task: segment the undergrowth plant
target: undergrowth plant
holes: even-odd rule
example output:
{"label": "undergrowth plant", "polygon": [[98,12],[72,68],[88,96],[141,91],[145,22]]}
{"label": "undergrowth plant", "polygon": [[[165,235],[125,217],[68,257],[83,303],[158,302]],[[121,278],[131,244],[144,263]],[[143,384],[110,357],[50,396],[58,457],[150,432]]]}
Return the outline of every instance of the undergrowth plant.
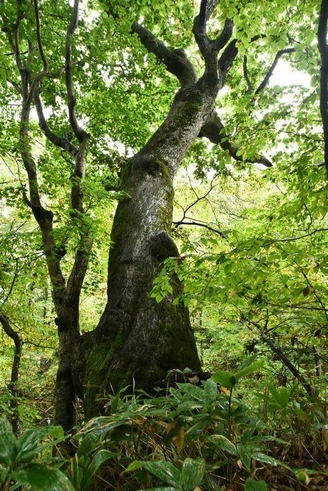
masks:
{"label": "undergrowth plant", "polygon": [[250,491],[267,489],[265,482],[255,477],[256,462],[273,466],[281,465],[276,459],[269,455],[269,443],[275,438],[267,434],[264,423],[256,416],[248,405],[234,395],[234,389],[239,379],[259,369],[261,363],[251,358],[234,372],[217,372],[200,387],[189,383],[179,383],[169,389],[168,393],[151,398],[142,392],[128,396],[123,392],[109,398],[107,409],[108,415],[96,418],[87,423],[75,437],[82,442],[89,438],[97,450],[100,445],[112,453],[112,459],[102,471],[102,478],[112,483],[114,475],[119,476],[115,489],[130,490],[134,489],[151,490],[155,489],[185,491],[202,490],[217,491],[221,489],[236,490],[241,484]]}
{"label": "undergrowth plant", "polygon": [[[16,438],[5,420],[0,425],[0,471],[2,491],[20,489],[24,490],[77,491],[157,491],[266,491],[270,489],[270,483],[281,476],[292,480],[295,484],[289,489],[302,489],[302,483],[317,482],[328,477],[323,467],[309,468],[299,459],[297,468],[288,457],[294,435],[282,424],[284,420],[299,428],[305,424],[305,417],[320,431],[324,421],[316,403],[312,403],[298,392],[296,386],[279,388],[270,383],[262,392],[262,404],[254,404],[255,398],[246,399],[245,380],[251,381],[263,364],[253,356],[233,371],[217,371],[200,386],[189,383],[175,383],[173,387],[158,390],[154,397],[141,391],[129,392],[127,387],[116,394],[108,397],[105,403],[105,415],[92,419],[72,434],[65,437],[60,427],[48,427],[27,430],[20,438]],[[71,455],[52,451],[64,442],[70,444]]]}

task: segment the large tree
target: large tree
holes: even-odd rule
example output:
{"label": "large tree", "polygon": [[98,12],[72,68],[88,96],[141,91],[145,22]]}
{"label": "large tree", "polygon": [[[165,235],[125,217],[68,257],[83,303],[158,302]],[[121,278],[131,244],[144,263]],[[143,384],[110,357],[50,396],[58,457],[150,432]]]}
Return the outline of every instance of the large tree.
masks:
{"label": "large tree", "polygon": [[[8,105],[2,112],[3,139],[1,154],[26,170],[26,179],[18,172],[19,188],[25,204],[32,212],[39,227],[53,295],[59,339],[59,363],[56,384],[55,420],[68,431],[74,423],[76,397],[84,398],[87,417],[102,411],[102,396],[128,385],[150,390],[172,368],[200,370],[200,364],[186,306],[174,300],[183,289],[176,276],[170,277],[170,293],[158,304],[149,293],[166,257],[179,257],[178,249],[170,236],[173,204],[173,180],[178,168],[199,136],[219,145],[218,158],[272,166],[270,160],[260,154],[274,133],[268,131],[267,120],[256,115],[256,108],[268,107],[276,95],[272,94],[258,103],[280,56],[296,53],[295,60],[305,45],[302,35],[315,18],[317,2],[261,2],[220,2],[216,0],[203,0],[193,9],[189,1],[166,1],[156,7],[146,0],[127,5],[125,1],[101,1],[96,11],[76,0],[72,6],[63,2],[16,0],[0,5],[3,24],[1,39],[3,50],[1,56],[2,96]],[[92,321],[92,330],[80,336],[79,309],[82,288],[95,241],[99,240],[98,222],[94,220],[95,209],[110,207],[114,189],[118,202],[111,233],[106,306],[98,324]],[[233,66],[231,83],[240,88],[235,104],[240,136],[237,142],[230,139],[233,128],[225,128],[219,116],[217,98]],[[114,183],[113,172],[119,168],[119,188]],[[247,128],[252,125],[258,130],[252,139]],[[118,143],[125,145],[124,158],[118,152]],[[312,35],[306,41],[310,60]],[[19,119],[14,105],[19,101],[21,106]],[[71,269],[67,267],[69,254],[73,260]]]}

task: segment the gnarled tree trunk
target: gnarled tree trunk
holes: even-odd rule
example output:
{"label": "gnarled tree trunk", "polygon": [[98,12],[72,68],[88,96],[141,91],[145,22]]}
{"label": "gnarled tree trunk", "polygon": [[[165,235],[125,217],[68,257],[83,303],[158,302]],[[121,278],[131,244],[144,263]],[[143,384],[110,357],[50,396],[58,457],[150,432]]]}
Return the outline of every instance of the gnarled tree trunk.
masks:
{"label": "gnarled tree trunk", "polygon": [[82,343],[86,358],[84,382],[86,398],[86,416],[90,416],[101,413],[101,399],[97,403],[97,397],[129,385],[148,391],[173,368],[199,370],[200,364],[187,310],[183,305],[173,303],[174,296],[180,291],[181,286],[176,278],[171,278],[174,292],[158,304],[150,295],[153,283],[165,258],[178,255],[177,248],[170,236],[173,202],[173,179],[177,169],[188,150],[213,114],[217,93],[224,83],[226,73],[236,52],[234,43],[227,46],[218,65],[218,52],[228,41],[233,27],[227,22],[220,39],[211,42],[206,35],[206,22],[217,2],[203,2],[200,15],[196,17],[194,27],[195,36],[206,62],[206,67],[203,77],[198,80],[191,64],[183,52],[168,49],[137,23],[132,27],[148,50],[154,52],[179,79],[181,87],[175,97],[167,118],[142,150],[125,165],[122,178],[122,188],[129,196],[118,204],[112,231],[113,248],[110,252],[108,271],[108,302],[98,326],[94,332],[85,336]]}

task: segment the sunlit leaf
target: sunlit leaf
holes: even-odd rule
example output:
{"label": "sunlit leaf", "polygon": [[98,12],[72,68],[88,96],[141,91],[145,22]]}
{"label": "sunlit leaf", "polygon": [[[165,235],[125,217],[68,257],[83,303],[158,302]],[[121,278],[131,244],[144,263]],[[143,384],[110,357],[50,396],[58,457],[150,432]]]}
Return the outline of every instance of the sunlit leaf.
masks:
{"label": "sunlit leaf", "polygon": [[236,383],[236,379],[233,373],[226,371],[217,371],[211,376],[212,380],[213,380],[220,385],[224,386],[222,387],[232,388],[234,387]]}

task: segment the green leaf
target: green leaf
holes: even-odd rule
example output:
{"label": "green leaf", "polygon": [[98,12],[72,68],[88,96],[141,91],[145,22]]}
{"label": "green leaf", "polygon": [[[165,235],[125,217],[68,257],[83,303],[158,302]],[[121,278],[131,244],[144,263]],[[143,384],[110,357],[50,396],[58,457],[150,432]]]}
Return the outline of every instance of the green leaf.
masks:
{"label": "green leaf", "polygon": [[219,448],[223,451],[236,456],[237,452],[236,447],[229,439],[222,435],[213,435],[208,438],[212,442]]}
{"label": "green leaf", "polygon": [[206,467],[204,459],[194,459],[188,458],[184,461],[181,473],[180,480],[180,484],[184,491],[193,491],[195,488],[201,481],[203,477]]}
{"label": "green leaf", "polygon": [[[59,425],[55,427],[47,427],[27,430],[17,442],[17,451],[18,449],[16,460],[20,462],[25,463],[31,462],[34,457],[41,452],[48,448],[52,448],[56,444],[64,440],[65,438],[63,430]],[[42,443],[41,444],[42,440],[47,437],[53,437],[57,440],[50,439]]]}
{"label": "green leaf", "polygon": [[233,372],[237,382],[241,377],[248,375],[253,372],[257,371],[263,366],[264,360],[258,360],[253,362],[251,361],[255,358],[253,356],[249,361],[249,362],[243,365],[236,371]]}
{"label": "green leaf", "polygon": [[172,463],[163,461],[134,461],[127,467],[126,472],[131,472],[138,469],[143,468],[165,483],[175,487],[179,485],[180,479],[180,472]]}
{"label": "green leaf", "polygon": [[86,490],[90,484],[92,479],[100,467],[103,463],[111,458],[116,456],[117,454],[109,451],[103,448],[94,455],[90,464],[85,472],[81,481],[81,489]]}
{"label": "green leaf", "polygon": [[210,378],[204,383],[203,389],[205,397],[205,400],[206,406],[213,404],[217,399],[218,395],[218,389],[217,385],[214,381],[214,380]]}
{"label": "green leaf", "polygon": [[49,468],[43,465],[33,463],[25,466],[12,473],[11,478],[21,485],[29,485],[33,491],[76,491],[73,485],[66,475],[58,469],[54,468]]}
{"label": "green leaf", "polygon": [[242,462],[248,471],[250,471],[251,465],[251,460],[253,457],[254,450],[253,448],[246,445],[238,444],[237,443],[238,455],[239,455]]}
{"label": "green leaf", "polygon": [[236,379],[233,373],[226,371],[217,371],[212,375],[211,379],[215,381],[217,383],[223,386],[223,387],[232,388],[234,387],[236,383]]}
{"label": "green leaf", "polygon": [[277,388],[275,387],[270,383],[268,383],[268,386],[269,390],[275,401],[279,405],[281,409],[285,408],[288,404],[291,397],[295,389],[295,386],[291,388],[285,387],[281,387]]}
{"label": "green leaf", "polygon": [[268,455],[261,453],[255,453],[252,458],[260,462],[268,464],[273,466],[277,466],[281,463],[279,461],[272,457]]}
{"label": "green leaf", "polygon": [[267,489],[268,489],[266,484],[265,481],[261,480],[262,481],[257,481],[252,478],[248,478],[245,482],[244,491],[267,491]]}
{"label": "green leaf", "polygon": [[10,467],[12,466],[15,459],[17,443],[17,439],[13,433],[11,427],[9,423],[5,418],[0,423],[0,463]]}
{"label": "green leaf", "polygon": [[167,486],[163,486],[165,487],[148,488],[146,489],[148,490],[141,490],[144,491],[176,491],[177,488],[175,487]]}

